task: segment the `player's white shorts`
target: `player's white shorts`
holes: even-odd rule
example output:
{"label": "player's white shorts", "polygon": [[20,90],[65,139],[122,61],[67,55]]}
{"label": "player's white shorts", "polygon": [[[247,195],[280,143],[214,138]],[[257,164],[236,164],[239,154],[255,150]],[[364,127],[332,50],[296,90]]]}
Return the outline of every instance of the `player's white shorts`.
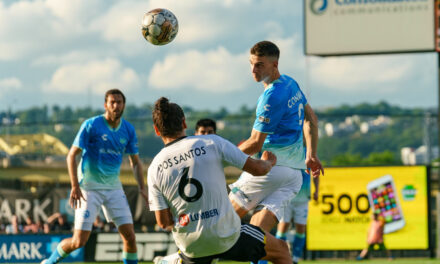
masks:
{"label": "player's white shorts", "polygon": [[301,170],[283,166],[274,166],[268,174],[264,176],[254,176],[246,172],[243,172],[237,181],[229,186],[231,190],[229,198],[234,201],[243,208],[250,210],[254,209],[259,210],[266,209],[274,213],[279,221],[283,214],[284,204],[293,199],[300,189],[302,184],[302,177]]}
{"label": "player's white shorts", "polygon": [[290,223],[291,220],[294,219],[294,223],[297,224],[306,225],[307,221],[309,202],[308,200],[304,201],[295,201],[295,199],[293,199],[293,200],[289,202],[287,206],[284,207],[284,213],[281,218],[280,222]]}
{"label": "player's white shorts", "polygon": [[82,193],[86,200],[87,201],[81,200],[81,207],[75,210],[75,222],[74,229],[90,231],[92,230],[92,225],[100,211],[101,207],[103,208],[107,221],[112,221],[118,227],[124,224],[132,224],[133,222],[132,217],[126,196],[122,189],[112,190],[85,190],[81,189]]}

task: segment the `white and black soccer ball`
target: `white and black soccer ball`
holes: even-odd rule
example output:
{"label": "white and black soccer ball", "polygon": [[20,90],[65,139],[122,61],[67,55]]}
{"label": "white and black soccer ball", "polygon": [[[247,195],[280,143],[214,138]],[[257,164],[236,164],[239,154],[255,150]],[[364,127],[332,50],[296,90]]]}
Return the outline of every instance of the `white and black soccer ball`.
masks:
{"label": "white and black soccer ball", "polygon": [[178,21],[175,15],[170,11],[166,9],[162,8],[158,8],[150,11],[145,14],[142,20],[142,33],[144,38],[149,42],[155,45],[164,45],[170,43],[176,36],[178,32]]}

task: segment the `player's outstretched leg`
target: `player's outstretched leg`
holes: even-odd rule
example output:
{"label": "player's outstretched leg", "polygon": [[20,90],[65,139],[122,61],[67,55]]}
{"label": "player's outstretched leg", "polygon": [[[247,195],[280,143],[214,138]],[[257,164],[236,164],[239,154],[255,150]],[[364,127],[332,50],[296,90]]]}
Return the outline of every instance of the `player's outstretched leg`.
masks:
{"label": "player's outstretched leg", "polygon": [[54,264],[58,263],[68,256],[71,252],[85,245],[89,237],[91,232],[89,231],[74,229],[74,233],[72,238],[67,238],[61,241],[58,245],[56,249],[51,255],[49,258],[42,261],[42,264]]}

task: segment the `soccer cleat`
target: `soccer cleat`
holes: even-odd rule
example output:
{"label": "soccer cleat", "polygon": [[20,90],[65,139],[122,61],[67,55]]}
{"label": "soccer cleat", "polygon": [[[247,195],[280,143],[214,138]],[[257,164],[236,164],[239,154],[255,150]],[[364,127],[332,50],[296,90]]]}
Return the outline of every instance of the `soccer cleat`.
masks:
{"label": "soccer cleat", "polygon": [[47,260],[48,259],[46,259],[42,260],[43,261],[39,264],[45,264]]}

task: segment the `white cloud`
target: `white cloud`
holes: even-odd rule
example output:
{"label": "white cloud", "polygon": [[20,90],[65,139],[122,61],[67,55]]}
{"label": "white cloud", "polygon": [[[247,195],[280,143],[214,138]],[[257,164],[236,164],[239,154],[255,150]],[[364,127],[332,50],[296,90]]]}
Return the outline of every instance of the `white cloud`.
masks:
{"label": "white cloud", "polygon": [[2,92],[4,92],[8,90],[17,89],[19,89],[23,87],[22,83],[19,79],[15,77],[11,77],[11,78],[0,79],[0,88]]}
{"label": "white cloud", "polygon": [[251,79],[249,72],[248,59],[248,54],[232,54],[222,47],[220,47],[215,50],[204,52],[205,53],[195,50],[187,51],[181,54],[173,54],[168,56],[161,62],[156,62],[151,70],[148,82],[152,88],[161,89],[182,89],[180,88],[201,90],[206,92],[219,93],[224,93],[236,90],[244,90]]}
{"label": "white cloud", "polygon": [[338,91],[351,90],[363,90],[367,87],[379,84],[383,84],[386,90],[392,86],[386,86],[386,84],[398,82],[412,74],[414,68],[410,61],[401,56],[391,56],[386,56],[340,57],[318,58],[311,59],[311,68],[310,73],[314,82],[329,87]]}
{"label": "white cloud", "polygon": [[53,52],[55,47],[59,49],[67,48],[74,43],[73,39],[79,39],[88,33],[88,27],[90,18],[95,14],[102,10],[103,0],[77,0],[73,1],[67,0],[42,0],[38,1],[22,1],[14,2],[7,6],[0,4],[0,60],[10,60],[19,59],[31,54],[48,53]]}
{"label": "white cloud", "polygon": [[75,63],[64,65],[57,69],[53,75],[50,81],[43,85],[43,90],[47,92],[60,92],[74,94],[84,94],[90,91],[94,94],[101,94],[111,88],[119,88],[123,90],[130,90],[139,87],[140,83],[140,79],[136,72],[133,69],[124,67],[117,59],[106,59],[99,61],[96,60],[81,64]]}
{"label": "white cloud", "polygon": [[142,38],[141,29],[141,20],[147,6],[147,2],[131,1],[121,1],[114,5],[106,12],[92,21],[90,28],[99,33],[108,41],[119,41],[132,43],[138,41]]}
{"label": "white cloud", "polygon": [[68,53],[60,55],[48,55],[36,58],[36,59],[32,61],[31,66],[37,67],[42,66],[53,66],[53,65],[57,66],[61,64],[83,63],[91,60],[92,59],[98,59],[99,55],[99,54],[85,50],[79,50],[75,51],[69,52]]}

